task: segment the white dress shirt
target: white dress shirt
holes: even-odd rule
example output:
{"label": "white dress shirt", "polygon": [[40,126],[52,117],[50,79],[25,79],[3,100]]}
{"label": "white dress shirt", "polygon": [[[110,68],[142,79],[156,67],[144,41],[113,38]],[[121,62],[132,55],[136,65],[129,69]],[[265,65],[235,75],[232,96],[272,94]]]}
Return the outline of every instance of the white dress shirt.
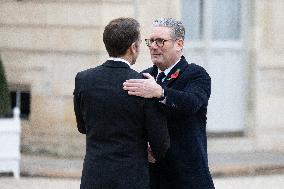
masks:
{"label": "white dress shirt", "polygon": [[[164,80],[167,76],[171,70],[181,59],[181,57],[177,62],[170,67],[165,70],[164,71],[164,72],[166,76],[166,77],[165,76],[162,80],[163,83]],[[166,104],[166,100],[167,98],[165,95],[164,99],[159,101],[161,103]],[[157,76],[158,76],[160,72],[163,72],[159,69],[158,68],[158,72]],[[163,95],[164,93],[164,88],[163,90]],[[156,80],[157,82],[157,78],[156,76]]]}
{"label": "white dress shirt", "polygon": [[108,60],[118,61],[123,62],[129,65],[130,66],[132,65],[126,60],[121,58],[115,57],[109,57]]}
{"label": "white dress shirt", "polygon": [[[181,59],[181,57],[177,62],[170,67],[165,70],[164,71],[165,75],[167,76],[171,70]],[[163,72],[159,69],[158,68],[158,72],[157,76],[158,76],[160,72]],[[163,82],[166,77],[162,79],[162,83]],[[157,82],[157,78],[156,76],[156,80]]]}

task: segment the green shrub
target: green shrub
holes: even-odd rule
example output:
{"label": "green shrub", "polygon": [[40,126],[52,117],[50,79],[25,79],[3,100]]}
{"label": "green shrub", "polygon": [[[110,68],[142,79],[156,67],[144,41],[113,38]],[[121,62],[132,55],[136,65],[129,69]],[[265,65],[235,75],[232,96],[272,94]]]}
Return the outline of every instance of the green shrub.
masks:
{"label": "green shrub", "polygon": [[7,82],[5,75],[5,72],[4,67],[1,60],[1,56],[0,58],[0,117],[4,117],[8,115],[10,112],[10,97]]}

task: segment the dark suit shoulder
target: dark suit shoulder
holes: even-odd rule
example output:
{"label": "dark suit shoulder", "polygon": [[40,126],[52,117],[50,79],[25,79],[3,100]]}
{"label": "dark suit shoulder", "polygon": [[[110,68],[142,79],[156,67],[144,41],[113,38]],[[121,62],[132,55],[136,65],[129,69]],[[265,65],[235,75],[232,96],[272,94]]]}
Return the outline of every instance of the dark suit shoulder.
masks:
{"label": "dark suit shoulder", "polygon": [[142,73],[138,73],[138,72],[132,69],[128,69],[127,78],[130,79],[142,79],[143,77]]}
{"label": "dark suit shoulder", "polygon": [[101,65],[94,68],[91,68],[81,71],[77,73],[76,78],[85,78],[91,75],[95,72],[102,69],[102,66]]}
{"label": "dark suit shoulder", "polygon": [[190,63],[185,71],[187,74],[194,75],[203,75],[210,78],[210,77],[207,71],[201,66],[194,63]]}
{"label": "dark suit shoulder", "polygon": [[153,68],[154,67],[149,67],[151,68],[148,68],[142,71],[141,73],[148,73],[152,72]]}
{"label": "dark suit shoulder", "polygon": [[195,63],[189,63],[187,69],[195,71],[206,72],[205,68],[201,67],[203,66],[198,65]]}

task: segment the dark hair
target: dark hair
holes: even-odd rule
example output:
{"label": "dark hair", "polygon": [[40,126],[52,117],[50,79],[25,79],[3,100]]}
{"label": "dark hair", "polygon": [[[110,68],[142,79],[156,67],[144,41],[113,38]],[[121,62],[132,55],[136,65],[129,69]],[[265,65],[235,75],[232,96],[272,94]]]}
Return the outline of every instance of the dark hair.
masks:
{"label": "dark hair", "polygon": [[131,45],[131,44],[135,42],[139,39],[140,35],[140,25],[137,20],[136,20],[132,18],[118,18],[109,22],[109,24],[105,27],[103,35],[103,41],[104,43],[109,56],[113,57],[117,57],[125,54],[127,50]]}

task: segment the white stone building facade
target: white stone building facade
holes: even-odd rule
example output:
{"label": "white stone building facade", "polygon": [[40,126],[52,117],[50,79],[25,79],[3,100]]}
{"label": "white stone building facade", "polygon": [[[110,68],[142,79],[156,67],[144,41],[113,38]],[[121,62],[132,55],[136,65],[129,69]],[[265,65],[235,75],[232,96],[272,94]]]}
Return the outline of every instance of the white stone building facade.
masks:
{"label": "white stone building facade", "polygon": [[[208,147],[210,152],[255,151],[269,150],[278,151],[284,151],[284,35],[284,1],[279,0],[142,0],[14,0],[0,0],[0,55],[5,67],[8,81],[11,91],[27,92],[30,99],[28,104],[21,104],[29,108],[28,115],[22,121],[22,134],[21,143],[23,153],[41,153],[65,156],[82,156],[84,152],[84,137],[77,132],[73,110],[72,94],[74,86],[74,77],[77,72],[103,63],[107,56],[102,40],[103,27],[112,19],[123,16],[136,18],[142,25],[142,39],[147,38],[151,28],[151,23],[155,18],[164,17],[172,17],[182,20],[187,30],[186,43],[184,54],[190,62],[194,62],[206,68],[212,78],[212,95],[210,101],[208,113],[208,128],[209,138]],[[152,65],[146,45],[142,45],[142,51],[134,67],[138,72]]]}

